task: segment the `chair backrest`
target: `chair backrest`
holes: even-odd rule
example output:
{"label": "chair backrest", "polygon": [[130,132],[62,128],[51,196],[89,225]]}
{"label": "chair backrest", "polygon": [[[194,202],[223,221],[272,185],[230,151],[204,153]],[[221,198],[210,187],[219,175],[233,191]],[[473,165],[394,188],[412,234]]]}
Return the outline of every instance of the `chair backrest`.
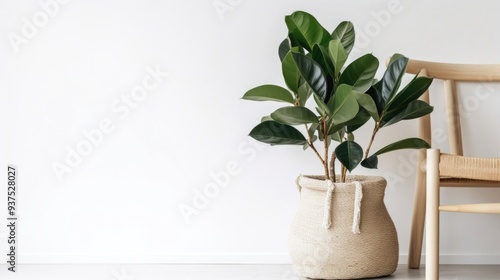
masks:
{"label": "chair backrest", "polygon": [[[456,82],[468,81],[475,82],[500,82],[500,64],[457,64],[422,61],[410,59],[408,63],[406,73],[419,74],[419,76],[425,76],[444,81],[444,91],[446,103],[447,123],[450,149],[450,153],[456,155],[463,155],[463,150],[460,117],[458,98],[455,86]],[[430,114],[419,119],[419,131],[420,137],[431,144],[431,129]],[[422,95],[421,100],[429,103],[429,90]]]}

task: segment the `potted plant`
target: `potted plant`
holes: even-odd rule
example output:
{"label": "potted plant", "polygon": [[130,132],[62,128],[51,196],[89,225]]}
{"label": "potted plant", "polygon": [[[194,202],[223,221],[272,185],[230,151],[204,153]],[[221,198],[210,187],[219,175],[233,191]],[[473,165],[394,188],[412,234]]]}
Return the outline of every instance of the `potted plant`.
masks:
{"label": "potted plant", "polygon": [[[301,10],[285,17],[288,35],[281,43],[278,50],[284,81],[288,89],[275,85],[264,85],[253,88],[244,94],[243,99],[258,101],[276,101],[288,104],[263,117],[260,123],[252,129],[249,135],[259,141],[273,145],[298,145],[313,152],[321,163],[323,174],[318,176],[298,176],[297,183],[301,194],[298,212],[292,224],[289,241],[290,255],[296,271],[304,277],[327,279],[346,279],[376,277],[392,274],[396,270],[399,252],[396,230],[383,202],[386,181],[383,177],[352,175],[346,175],[360,164],[366,168],[377,168],[379,155],[396,150],[428,148],[428,143],[418,138],[408,138],[390,144],[375,152],[370,151],[372,144],[382,129],[398,122],[423,116],[432,112],[433,107],[418,98],[425,92],[432,82],[431,78],[417,76],[400,90],[400,85],[408,62],[407,58],[399,54],[393,55],[381,80],[374,79],[380,62],[371,54],[366,54],[345,65],[355,41],[355,32],[352,23],[347,21],[340,23],[331,34],[311,15]],[[367,123],[373,123],[373,131],[364,150],[354,136],[355,131]]]}

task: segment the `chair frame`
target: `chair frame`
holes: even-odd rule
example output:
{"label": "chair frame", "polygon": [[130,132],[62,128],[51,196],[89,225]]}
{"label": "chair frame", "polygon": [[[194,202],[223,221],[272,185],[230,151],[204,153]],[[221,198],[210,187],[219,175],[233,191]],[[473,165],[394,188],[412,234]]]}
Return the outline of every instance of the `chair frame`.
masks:
{"label": "chair frame", "polygon": [[[410,59],[408,63],[406,72],[435,78],[444,81],[444,91],[446,103],[448,132],[450,149],[450,154],[463,156],[463,150],[458,98],[455,83],[458,82],[500,82],[500,65],[496,64],[454,64],[423,61]],[[408,267],[416,269],[420,268],[423,236],[426,213],[426,201],[427,197],[426,190],[426,167],[427,155],[426,150],[418,150],[418,156],[413,213],[412,220],[408,261]],[[461,186],[465,187],[478,186],[500,187],[500,182],[495,182],[478,181],[472,183],[469,181],[448,183],[444,180],[440,180],[437,185],[454,187]],[[419,137],[431,144],[431,122],[430,115],[419,118]],[[426,91],[420,99],[429,103],[429,91]],[[439,202],[439,194],[437,198]]]}

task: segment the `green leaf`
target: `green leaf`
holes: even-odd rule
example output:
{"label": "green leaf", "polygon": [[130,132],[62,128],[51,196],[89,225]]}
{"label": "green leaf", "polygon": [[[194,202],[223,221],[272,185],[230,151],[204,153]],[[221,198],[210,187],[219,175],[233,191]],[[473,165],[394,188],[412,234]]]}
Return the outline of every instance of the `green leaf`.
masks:
{"label": "green leaf", "polygon": [[339,130],[338,130],[334,133],[330,135],[331,139],[338,142],[342,142],[342,136],[345,132],[344,127],[343,127]]}
{"label": "green leaf", "polygon": [[297,92],[298,90],[300,79],[300,73],[294,60],[292,56],[292,52],[294,51],[298,51],[297,47],[295,47],[290,50],[293,50],[287,53],[282,61],[282,73],[286,84],[289,89],[293,92]]}
{"label": "green leaf", "polygon": [[259,124],[253,128],[249,135],[251,137],[259,141],[273,145],[302,145],[308,142],[307,141],[300,131],[291,126],[283,124],[273,121],[267,121]]}
{"label": "green leaf", "polygon": [[288,38],[290,41],[289,40],[290,44],[290,45],[292,48],[294,47],[298,48],[300,53],[304,53],[304,52],[303,48],[295,38],[293,34],[291,33],[288,34]]}
{"label": "green leaf", "polygon": [[327,81],[326,77],[321,68],[320,65],[311,58],[299,53],[291,53],[302,77],[308,84],[315,93],[324,101],[327,96]]}
{"label": "green leaf", "polygon": [[261,118],[261,122],[270,121],[274,120],[270,117],[272,116],[265,116]]}
{"label": "green leaf", "polygon": [[386,104],[384,99],[383,99],[379,88],[380,82],[378,82],[370,87],[366,93],[367,94],[373,99],[376,105],[378,114],[382,114],[383,111]]}
{"label": "green leaf", "polygon": [[328,73],[331,75],[335,74],[334,73],[334,66],[332,61],[328,55],[327,50],[323,47],[319,45],[314,45],[312,53],[312,57],[322,68],[324,73]]}
{"label": "green leaf", "polygon": [[329,135],[333,135],[340,130],[345,128],[348,132],[352,133],[364,124],[370,119],[370,115],[369,114],[366,110],[361,107],[359,110],[358,114],[353,118],[346,122],[338,124],[336,124],[332,122],[329,123],[329,127],[328,131]]}
{"label": "green leaf", "polygon": [[274,85],[263,85],[254,88],[246,92],[242,98],[243,99],[257,101],[271,101],[286,102],[294,104],[294,99],[288,90],[278,86]]}
{"label": "green leaf", "polygon": [[345,84],[353,86],[355,91],[362,92],[364,93],[366,91],[372,86],[374,78],[378,68],[379,63],[377,58],[370,54],[367,54],[357,59],[347,66],[341,75],[339,81],[340,84]]}
{"label": "green leaf", "polygon": [[421,117],[425,115],[429,114],[433,111],[433,107],[423,101],[419,100],[415,100],[411,102],[406,108],[402,108],[399,113],[398,113],[392,117],[389,113],[384,117],[384,121],[383,126],[388,126],[396,123],[402,120],[407,120]]}
{"label": "green leaf", "polygon": [[290,50],[291,49],[290,44],[290,42],[288,38],[285,38],[280,44],[278,49],[278,53],[280,58],[280,61],[284,61],[283,60],[287,54]]}
{"label": "green leaf", "polygon": [[385,72],[381,81],[382,82],[381,89],[381,95],[384,100],[386,104],[394,97],[398,90],[403,76],[405,74],[406,68],[408,62],[408,58],[401,56],[394,61],[390,64]]}
{"label": "green leaf", "polygon": [[[329,127],[328,132],[328,134],[333,136],[346,127],[344,124],[340,124],[336,125],[332,123]],[[336,140],[336,138],[333,139]],[[339,140],[338,140],[339,142],[341,141]]]}
{"label": "green leaf", "polygon": [[396,95],[391,99],[387,105],[387,111],[391,111],[400,108],[405,107],[411,102],[418,99],[429,87],[434,79],[425,77],[416,77],[409,83]]}
{"label": "green leaf", "polygon": [[361,162],[363,155],[363,151],[360,145],[353,141],[344,141],[335,148],[335,154],[337,158],[350,172]]}
{"label": "green leaf", "polygon": [[330,111],[328,106],[315,94],[312,95],[314,95],[314,99],[318,107],[317,109],[321,116],[326,117],[324,116],[330,115]]}
{"label": "green leaf", "polygon": [[411,149],[430,148],[429,144],[423,140],[419,138],[408,138],[393,143],[386,146],[367,158],[361,162],[361,165],[367,168],[376,169],[378,165],[378,155],[397,150],[404,149]]}
{"label": "green leaf", "polygon": [[355,96],[360,106],[365,109],[376,122],[380,121],[379,120],[379,116],[376,104],[372,97],[369,94],[357,93],[356,92]]}
{"label": "green leaf", "polygon": [[297,94],[299,98],[300,107],[301,106],[305,106],[306,103],[309,98],[312,94],[312,91],[308,84],[304,82],[298,89]]}
{"label": "green leaf", "polygon": [[323,28],[317,20],[311,15],[305,12],[301,11],[297,11],[288,16],[285,17],[285,21],[289,31],[293,36],[299,43],[299,44],[310,52],[311,52],[315,44],[322,44],[327,41],[331,39],[330,35],[327,30]]}
{"label": "green leaf", "polygon": [[361,165],[366,168],[373,169],[377,169],[378,167],[378,157],[376,156],[370,156],[361,162]]}
{"label": "green leaf", "polygon": [[327,95],[324,100],[326,104],[330,99],[333,92],[333,82],[334,68],[333,63],[327,52],[325,48],[319,45],[315,45],[313,48],[312,59],[318,63],[322,69],[325,74],[326,78],[327,86]]}
{"label": "green leaf", "polygon": [[319,123],[312,123],[309,128],[308,131],[308,135],[311,137],[313,137],[315,133],[319,126]]}
{"label": "green leaf", "polygon": [[347,140],[350,141],[355,141],[355,138],[354,134],[350,133],[348,133],[347,136]]}
{"label": "green leaf", "polygon": [[349,121],[345,123],[347,132],[351,133],[361,127],[370,119],[370,115],[366,110],[361,107],[358,113],[354,118]]}
{"label": "green leaf", "polygon": [[374,156],[386,153],[392,151],[403,149],[415,149],[426,148],[430,148],[429,144],[423,140],[419,138],[408,138],[393,143],[386,146],[375,153],[372,155]]}
{"label": "green leaf", "polygon": [[359,110],[359,105],[356,99],[354,92],[352,91],[352,87],[344,84],[341,84],[337,89],[335,94],[333,98],[333,103],[331,109],[331,117],[334,123],[338,124],[346,122],[350,120],[356,116]]}
{"label": "green leaf", "polygon": [[348,55],[351,51],[354,45],[355,39],[355,31],[354,27],[352,23],[348,21],[345,21],[340,23],[332,33],[332,39],[339,39]]}
{"label": "green leaf", "polygon": [[347,59],[348,55],[343,46],[339,40],[331,40],[328,46],[328,50],[329,54],[333,61],[334,71],[334,75],[337,76],[340,72]]}
{"label": "green leaf", "polygon": [[393,62],[402,57],[406,57],[404,55],[397,53],[395,53],[390,59],[388,65],[392,64]]}
{"label": "green leaf", "polygon": [[292,107],[286,107],[280,108],[273,112],[270,116],[276,121],[285,124],[291,125],[295,125],[311,123],[318,123],[318,117],[312,112],[308,109],[304,107],[296,107],[290,106]]}

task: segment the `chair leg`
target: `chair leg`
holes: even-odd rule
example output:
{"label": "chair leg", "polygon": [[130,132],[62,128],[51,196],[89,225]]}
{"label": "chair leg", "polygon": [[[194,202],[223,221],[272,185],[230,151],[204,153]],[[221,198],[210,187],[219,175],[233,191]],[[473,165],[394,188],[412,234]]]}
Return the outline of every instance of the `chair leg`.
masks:
{"label": "chair leg", "polygon": [[440,151],[436,149],[429,149],[427,153],[427,200],[426,215],[427,219],[426,230],[426,266],[425,270],[426,276],[426,280],[435,280],[439,279],[439,198],[440,194],[439,183],[439,163]]}
{"label": "chair leg", "polygon": [[425,220],[426,198],[426,173],[423,165],[426,157],[426,149],[418,150],[418,161],[416,173],[416,180],[414,202],[412,222],[410,240],[408,264],[409,268],[416,269],[420,268],[423,238]]}

